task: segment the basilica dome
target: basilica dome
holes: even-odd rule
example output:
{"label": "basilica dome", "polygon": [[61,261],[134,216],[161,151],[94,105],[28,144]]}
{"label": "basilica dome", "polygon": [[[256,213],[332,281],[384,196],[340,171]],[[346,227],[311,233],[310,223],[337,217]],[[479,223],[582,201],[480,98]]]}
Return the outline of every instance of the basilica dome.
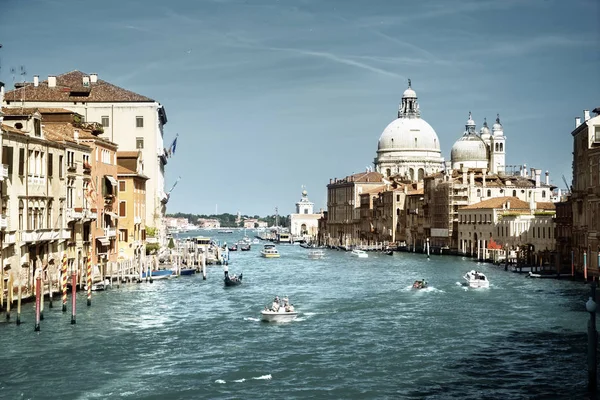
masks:
{"label": "basilica dome", "polygon": [[439,140],[435,131],[425,120],[421,119],[416,92],[412,89],[410,79],[408,88],[404,91],[398,113],[398,118],[389,123],[379,138],[377,153],[374,163],[377,171],[387,176],[394,175],[399,175],[414,181],[420,181],[425,176],[443,170],[444,161],[441,155]]}
{"label": "basilica dome", "polygon": [[418,118],[411,119],[399,118],[390,123],[384,130],[379,139],[378,147],[378,151],[429,150],[440,152],[440,148],[438,136],[434,130],[425,120]]}
{"label": "basilica dome", "polygon": [[460,139],[456,141],[451,150],[451,160],[452,164],[463,162],[471,162],[482,161],[487,162],[488,158],[488,153],[487,146],[481,138],[475,135],[465,133]]}

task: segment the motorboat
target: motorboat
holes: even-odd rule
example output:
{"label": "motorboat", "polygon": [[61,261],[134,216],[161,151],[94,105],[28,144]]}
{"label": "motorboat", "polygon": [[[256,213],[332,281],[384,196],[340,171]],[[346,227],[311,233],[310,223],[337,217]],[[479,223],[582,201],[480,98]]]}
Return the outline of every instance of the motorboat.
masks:
{"label": "motorboat", "polygon": [[271,244],[265,244],[262,250],[261,251],[261,256],[265,258],[279,258],[280,254],[275,245]]}
{"label": "motorboat", "polygon": [[351,251],[351,255],[360,258],[368,258],[368,253],[362,250],[356,249],[355,249]]}
{"label": "motorboat", "polygon": [[250,251],[251,249],[251,244],[245,243],[246,244],[241,244],[240,246],[240,250],[243,251]]}
{"label": "motorboat", "polygon": [[308,252],[308,258],[311,259],[320,259],[324,258],[325,254],[323,250],[312,250]]}
{"label": "motorboat", "polygon": [[237,251],[237,244],[233,244],[233,245],[228,247],[228,250],[231,251]]}
{"label": "motorboat", "polygon": [[276,296],[271,306],[266,306],[264,310],[261,311],[261,320],[268,322],[289,322],[297,318],[298,314],[293,305],[289,301],[287,296],[281,299],[277,296]]}
{"label": "motorboat", "polygon": [[234,274],[230,276],[227,272],[225,273],[224,282],[225,286],[234,286],[241,285],[242,283],[243,274],[241,272],[239,276],[238,276]]}
{"label": "motorboat", "polygon": [[[110,285],[110,281],[109,279],[105,279],[104,281],[97,282],[92,284],[91,290],[94,291],[103,291],[107,289]],[[87,284],[85,287],[85,290],[87,290]]]}
{"label": "motorboat", "polygon": [[463,278],[467,281],[468,286],[472,288],[489,288],[489,282],[486,276],[482,273],[478,271],[472,270],[465,274]]}
{"label": "motorboat", "polygon": [[[168,279],[172,277],[173,275],[173,271],[169,269],[164,269],[166,270],[154,270],[152,271],[150,276],[152,280]],[[142,272],[142,279],[144,279],[148,276],[146,272]]]}
{"label": "motorboat", "polygon": [[418,280],[414,282],[412,287],[415,289],[424,289],[428,287],[428,283],[423,279],[424,280]]}
{"label": "motorboat", "polygon": [[195,274],[196,270],[195,268],[181,268],[179,272],[179,274],[183,276],[184,275],[191,275]]}

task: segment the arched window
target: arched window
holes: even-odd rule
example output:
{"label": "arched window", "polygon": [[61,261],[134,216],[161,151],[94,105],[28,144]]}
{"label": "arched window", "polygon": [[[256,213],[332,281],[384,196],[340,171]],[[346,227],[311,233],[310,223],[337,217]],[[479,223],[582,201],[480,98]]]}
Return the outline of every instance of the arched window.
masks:
{"label": "arched window", "polygon": [[412,180],[414,180],[415,176],[415,173],[413,168],[410,168],[409,171],[409,178]]}
{"label": "arched window", "polygon": [[517,191],[515,190],[513,190],[512,195],[514,197],[518,196],[517,195]]}
{"label": "arched window", "polygon": [[398,217],[400,214],[400,208],[397,208],[397,209],[396,213]]}
{"label": "arched window", "polygon": [[545,198],[546,197],[546,193],[547,192],[543,191],[542,191],[541,195],[542,193],[542,198]]}
{"label": "arched window", "polygon": [[47,211],[47,229],[53,229],[54,227],[52,223],[53,211],[52,213],[53,204],[53,200],[51,199],[48,200]]}
{"label": "arched window", "polygon": [[491,191],[489,188],[487,191],[487,197],[491,197]]}
{"label": "arched window", "polygon": [[415,138],[414,141],[415,149],[417,146],[417,138]]}
{"label": "arched window", "polygon": [[421,167],[418,171],[418,179],[419,181],[423,180],[424,176],[424,169],[422,168]]}
{"label": "arched window", "polygon": [[503,152],[503,143],[501,143],[499,144],[500,148],[500,152]]}
{"label": "arched window", "polygon": [[388,168],[387,167],[386,174],[388,177],[391,176],[391,170],[392,169]]}
{"label": "arched window", "polygon": [[477,197],[481,197],[481,189],[477,189]]}

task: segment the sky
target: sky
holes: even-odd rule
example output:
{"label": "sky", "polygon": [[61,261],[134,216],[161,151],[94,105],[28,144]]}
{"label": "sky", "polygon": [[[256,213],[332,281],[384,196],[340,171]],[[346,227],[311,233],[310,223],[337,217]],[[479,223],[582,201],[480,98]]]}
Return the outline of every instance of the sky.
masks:
{"label": "sky", "polygon": [[[375,159],[378,140],[385,127],[397,117],[397,109],[409,78],[418,97],[422,117],[437,131],[444,159],[449,160],[451,146],[463,134],[469,111],[480,129],[485,116],[490,126],[499,113],[506,137],[506,164],[539,168],[550,173],[551,183],[564,189],[563,177],[572,182],[572,132],[575,117],[600,106],[600,2],[596,0],[445,0],[417,1],[383,0],[104,0],[0,0],[0,80],[13,87],[12,67],[17,69],[16,82],[77,70],[98,74],[99,78],[161,102],[169,119],[164,131],[165,147],[179,134],[176,151],[166,167],[166,191],[181,177],[171,196],[167,211],[206,214],[226,212],[259,215],[293,213],[304,185],[317,210],[325,209],[328,180],[364,171]],[[25,67],[26,76],[19,76],[20,65]]]}

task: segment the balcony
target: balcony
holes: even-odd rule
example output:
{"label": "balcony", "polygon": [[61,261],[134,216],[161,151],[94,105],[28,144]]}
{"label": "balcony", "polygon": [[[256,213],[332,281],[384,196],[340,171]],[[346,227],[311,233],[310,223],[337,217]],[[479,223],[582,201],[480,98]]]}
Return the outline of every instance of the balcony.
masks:
{"label": "balcony", "polygon": [[21,241],[23,242],[30,243],[63,239],[67,239],[70,238],[70,232],[67,228],[62,230],[46,230],[24,231],[21,232]]}
{"label": "balcony", "polygon": [[67,171],[72,173],[76,172],[77,168],[76,164],[74,162],[72,163],[68,163],[66,166]]}
{"label": "balcony", "polygon": [[85,218],[93,220],[97,219],[97,213],[96,209],[86,209],[85,212]]}
{"label": "balcony", "polygon": [[116,237],[116,228],[112,227],[108,228],[105,228],[105,236],[109,238],[114,237]]}
{"label": "balcony", "polygon": [[83,218],[83,209],[81,208],[67,208],[66,211],[66,218],[69,220],[79,220]]}
{"label": "balcony", "polygon": [[2,214],[1,216],[0,214],[0,229],[7,229],[8,227],[8,220],[7,216]]}
{"label": "balcony", "polygon": [[92,168],[90,164],[88,162],[84,162],[83,165],[83,173],[86,175],[90,175],[91,173]]}
{"label": "balcony", "polygon": [[137,216],[139,217],[134,217],[134,224],[141,224],[142,220],[141,217]]}
{"label": "balcony", "polygon": [[0,167],[0,181],[3,180],[8,177],[8,165],[4,164],[1,164]]}

